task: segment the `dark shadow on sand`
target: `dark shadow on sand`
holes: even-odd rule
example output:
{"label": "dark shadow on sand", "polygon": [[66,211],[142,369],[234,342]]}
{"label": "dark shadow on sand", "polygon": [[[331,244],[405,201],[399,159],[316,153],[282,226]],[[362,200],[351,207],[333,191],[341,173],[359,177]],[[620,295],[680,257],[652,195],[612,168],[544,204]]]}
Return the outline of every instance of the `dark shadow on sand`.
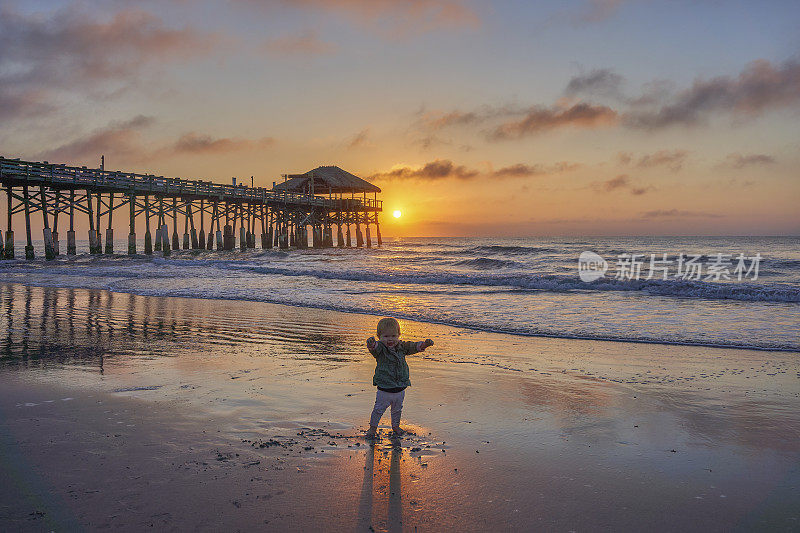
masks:
{"label": "dark shadow on sand", "polygon": [[[392,448],[388,473],[388,507],[386,519],[386,530],[390,532],[402,532],[402,524],[401,461],[403,451],[399,439],[391,439]],[[371,443],[366,453],[363,479],[358,512],[358,519],[356,531],[361,532],[374,530],[373,521],[373,515],[375,499],[374,491],[375,483],[375,443]],[[379,515],[376,522],[381,523]]]}

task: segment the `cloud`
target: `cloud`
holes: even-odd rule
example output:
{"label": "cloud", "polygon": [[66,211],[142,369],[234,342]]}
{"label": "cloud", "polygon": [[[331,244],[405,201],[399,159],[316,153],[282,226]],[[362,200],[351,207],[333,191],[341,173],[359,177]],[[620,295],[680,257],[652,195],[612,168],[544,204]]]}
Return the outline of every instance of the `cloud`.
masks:
{"label": "cloud", "polygon": [[775,158],[772,156],[764,154],[746,154],[732,153],[725,157],[724,165],[737,169],[741,169],[746,167],[760,165],[770,165],[776,162]]}
{"label": "cloud", "polygon": [[573,21],[577,23],[593,23],[602,21],[607,19],[614,15],[625,0],[588,0],[579,10],[572,15]]}
{"label": "cloud", "polygon": [[121,11],[107,22],[91,21],[88,15],[73,8],[51,12],[49,16],[20,14],[4,8],[0,20],[0,65],[17,65],[17,69],[6,69],[5,81],[42,83],[84,80],[88,82],[129,76],[137,73],[144,64],[151,62],[162,62],[175,58],[185,58],[204,54],[211,48],[215,40],[214,36],[189,28],[177,29],[169,28],[157,17],[144,11],[132,10]]}
{"label": "cloud", "polygon": [[[633,165],[638,168],[651,168],[661,166],[665,166],[674,172],[678,172],[684,164],[688,156],[689,152],[685,150],[661,150],[654,153],[641,156]],[[626,153],[621,153],[617,155],[619,162],[626,165],[633,163],[633,155]]]}
{"label": "cloud", "polygon": [[618,98],[621,97],[621,90],[624,82],[624,78],[610,69],[596,69],[584,74],[571,78],[564,91],[566,95],[574,96],[580,94],[607,96]]}
{"label": "cloud", "polygon": [[73,6],[45,13],[23,14],[6,6],[0,8],[0,85],[6,98],[33,90],[38,92],[40,102],[52,105],[58,100],[57,93],[75,91],[94,96],[113,93],[121,88],[137,82],[147,66],[204,55],[216,44],[216,36],[186,27],[178,29],[169,27],[154,15],[138,10],[124,10],[105,21],[94,20],[93,15]]}
{"label": "cloud", "polygon": [[347,149],[353,149],[361,147],[372,147],[372,144],[369,140],[370,130],[371,129],[367,128],[362,130],[350,139],[347,144]]}
{"label": "cloud", "polygon": [[534,165],[529,165],[521,163],[501,168],[491,173],[493,177],[501,178],[512,177],[526,177],[552,175],[572,171],[580,167],[580,164],[565,162],[559,162],[550,166],[538,164]]}
{"label": "cloud", "polygon": [[71,164],[79,162],[96,161],[103,155],[122,163],[133,163],[185,154],[198,155],[219,155],[244,151],[265,149],[273,145],[275,141],[270,136],[257,139],[227,138],[217,138],[192,132],[183,135],[175,141],[166,144],[159,148],[145,141],[142,134],[156,122],[154,118],[140,115],[129,120],[113,122],[106,126],[95,130],[84,136],[52,149],[39,153],[38,158],[61,163]]}
{"label": "cloud", "polygon": [[272,55],[281,57],[290,56],[310,56],[328,54],[333,52],[337,49],[334,44],[321,41],[315,32],[308,31],[303,33],[270,39],[265,42],[263,48]]}
{"label": "cloud", "polygon": [[432,110],[428,111],[421,109],[417,114],[416,126],[421,129],[437,131],[448,127],[467,126],[477,126],[492,120],[505,117],[522,116],[529,112],[530,108],[511,105],[494,106],[490,105],[482,105],[472,111],[454,110],[450,111]]}
{"label": "cloud", "polygon": [[477,123],[482,121],[486,118],[481,116],[476,112],[469,112],[453,111],[449,112],[431,111],[423,114],[420,121],[424,126],[430,129],[437,130],[454,125],[468,125]]}
{"label": "cloud", "polygon": [[647,218],[651,219],[656,218],[672,218],[676,217],[697,218],[723,218],[726,216],[718,214],[706,212],[674,209],[667,210],[654,210],[641,213],[642,218]]}
{"label": "cloud", "polygon": [[499,140],[518,139],[545,131],[566,127],[597,128],[616,124],[618,117],[617,112],[607,106],[597,106],[586,103],[580,103],[567,107],[557,106],[548,108],[540,106],[535,106],[529,109],[525,117],[517,121],[512,121],[499,125],[490,132],[489,136],[490,140]]}
{"label": "cloud", "polygon": [[69,164],[78,164],[76,162],[99,161],[101,155],[111,156],[126,161],[142,156],[141,132],[155,122],[153,118],[140,115],[129,120],[121,122],[113,122],[106,127],[97,129],[83,137],[60,146],[54,149],[45,151],[39,154],[38,158],[55,162]]}
{"label": "cloud", "polygon": [[44,91],[32,89],[30,90],[16,90],[10,87],[4,86],[0,86],[0,120],[7,121],[19,118],[25,118],[39,116],[52,112],[55,108],[48,100],[47,95]]}
{"label": "cloud", "polygon": [[602,192],[612,192],[618,190],[627,190],[630,194],[638,196],[642,195],[656,188],[652,186],[640,187],[635,186],[628,175],[624,174],[601,182],[594,182],[592,185],[595,190]]}
{"label": "cloud", "polygon": [[372,179],[413,179],[434,181],[449,178],[468,180],[481,177],[488,178],[521,178],[537,176],[554,175],[575,170],[581,166],[580,164],[565,162],[559,162],[552,165],[543,165],[539,164],[531,165],[520,163],[484,172],[456,164],[449,160],[437,160],[417,168],[406,166],[395,168],[387,172],[374,174]]}
{"label": "cloud", "polygon": [[172,147],[172,151],[176,153],[207,154],[216,154],[267,148],[274,144],[274,139],[270,137],[264,137],[260,139],[253,140],[237,138],[213,138],[207,135],[203,135],[195,133],[189,133],[182,136],[176,141]]}
{"label": "cloud", "polygon": [[[488,124],[487,139],[491,141],[518,139],[567,127],[587,129],[595,129],[619,125],[632,130],[644,129],[653,130],[675,125],[693,126],[716,114],[728,114],[737,117],[753,117],[768,110],[797,104],[800,100],[800,63],[790,61],[778,66],[764,60],[758,60],[749,64],[735,77],[720,76],[709,80],[698,80],[689,88],[677,92],[672,82],[658,80],[645,84],[641,94],[635,98],[622,93],[624,78],[610,69],[596,69],[570,79],[565,89],[566,97],[552,105],[534,105],[526,107],[515,105],[498,106],[484,105],[471,110],[431,111],[419,111],[414,127],[425,131],[436,131],[451,127],[476,127]],[[680,151],[658,153],[638,163],[642,168],[665,165],[676,171],[683,165],[686,155]],[[585,101],[575,102],[574,97],[579,95],[607,96],[617,100],[618,109]]]}
{"label": "cloud", "polygon": [[444,139],[438,136],[434,135],[426,135],[419,138],[413,139],[410,144],[417,145],[422,149],[427,150],[437,146],[447,145],[451,145],[452,141]]}
{"label": "cloud", "polygon": [[626,175],[620,175],[615,178],[607,180],[602,183],[603,189],[606,191],[612,191],[616,189],[625,187],[625,188],[629,186],[629,177]]}
{"label": "cloud", "polygon": [[632,111],[623,118],[626,124],[637,128],[654,129],[677,125],[692,126],[702,123],[713,113],[726,113],[744,117],[753,117],[768,110],[795,104],[800,100],[800,63],[790,61],[778,66],[764,59],[749,63],[737,77],[720,76],[707,80],[696,80],[691,87],[679,93],[655,109]]}
{"label": "cloud", "polygon": [[427,163],[419,168],[414,168],[407,166],[399,167],[383,173],[378,173],[371,176],[372,179],[394,180],[397,179],[411,179],[432,181],[436,181],[448,178],[455,178],[465,180],[477,177],[480,173],[476,170],[469,169],[462,165],[455,165],[451,160],[437,160]]}
{"label": "cloud", "polygon": [[370,29],[381,28],[393,36],[398,36],[426,31],[445,29],[473,28],[480,25],[480,19],[477,13],[463,1],[457,0],[281,0],[282,5],[311,10],[321,10],[342,15],[355,20]]}

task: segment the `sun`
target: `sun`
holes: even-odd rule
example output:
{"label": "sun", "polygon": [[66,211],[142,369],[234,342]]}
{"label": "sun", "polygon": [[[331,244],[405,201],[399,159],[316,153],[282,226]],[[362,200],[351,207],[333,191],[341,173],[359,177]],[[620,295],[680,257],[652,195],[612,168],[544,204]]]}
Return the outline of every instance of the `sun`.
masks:
{"label": "sun", "polygon": [[393,213],[394,218],[399,218],[402,216],[402,212],[399,210],[395,210]]}

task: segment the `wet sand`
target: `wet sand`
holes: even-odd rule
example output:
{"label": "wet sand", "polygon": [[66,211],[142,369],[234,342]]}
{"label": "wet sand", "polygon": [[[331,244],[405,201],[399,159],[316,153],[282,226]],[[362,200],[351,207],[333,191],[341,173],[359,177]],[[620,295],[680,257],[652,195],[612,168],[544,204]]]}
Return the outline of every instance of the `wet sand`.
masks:
{"label": "wet sand", "polygon": [[384,437],[373,447],[361,438],[374,397],[371,379],[374,363],[362,344],[374,329],[376,317],[258,303],[144,297],[83,289],[48,289],[0,283],[0,526],[4,530],[203,530],[354,530],[358,531],[523,530],[795,530],[800,528],[800,354],[543,338],[495,334],[409,321],[402,322],[404,339],[434,338],[433,349],[410,359],[412,382],[404,404],[404,426],[414,433],[398,441]]}

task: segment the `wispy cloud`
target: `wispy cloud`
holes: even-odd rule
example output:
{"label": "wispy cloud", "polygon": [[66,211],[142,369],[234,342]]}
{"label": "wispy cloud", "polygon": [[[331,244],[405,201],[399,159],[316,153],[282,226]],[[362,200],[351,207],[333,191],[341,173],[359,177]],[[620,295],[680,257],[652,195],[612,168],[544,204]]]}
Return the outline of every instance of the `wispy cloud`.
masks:
{"label": "wispy cloud", "polygon": [[25,118],[37,116],[41,116],[53,111],[55,107],[49,100],[47,93],[39,88],[39,90],[33,89],[27,90],[6,86],[0,86],[0,120],[7,121],[19,118]]}
{"label": "wispy cloud", "polygon": [[449,178],[455,178],[463,180],[471,179],[481,175],[479,171],[468,168],[462,165],[456,165],[450,160],[437,160],[416,168],[408,166],[395,168],[387,172],[377,173],[371,176],[372,179],[389,180],[404,180],[411,179],[433,181]]}
{"label": "wispy cloud", "polygon": [[372,147],[372,144],[369,140],[370,133],[370,129],[368,128],[362,130],[353,136],[347,143],[347,148],[350,149]]}
{"label": "wispy cloud", "polygon": [[582,166],[576,163],[563,162],[559,162],[552,165],[544,165],[540,164],[530,165],[521,163],[501,168],[491,173],[491,176],[499,178],[506,178],[542,176],[554,175],[576,170]]}
{"label": "wispy cloud", "polygon": [[626,152],[619,153],[617,156],[618,161],[624,165],[631,165],[643,169],[664,166],[675,172],[680,171],[688,158],[689,152],[685,150],[660,150],[651,154],[646,154],[636,158],[631,154]]}
{"label": "wispy cloud", "polygon": [[271,147],[276,141],[270,137],[264,137],[257,139],[249,139],[233,137],[219,138],[193,132],[185,134],[174,141],[164,143],[148,142],[145,134],[157,122],[154,118],[140,115],[125,121],[115,121],[102,128],[98,128],[87,134],[55,148],[41,152],[39,158],[60,163],[73,164],[97,161],[102,155],[122,163],[134,163],[189,154],[194,156],[211,155],[221,155],[239,152],[261,150]]}
{"label": "wispy cloud", "polygon": [[529,109],[514,105],[482,105],[474,110],[470,111],[453,110],[449,111],[435,110],[422,110],[417,113],[417,122],[420,127],[431,130],[438,130],[453,126],[474,126],[482,124],[494,119],[523,115],[529,111]]}
{"label": "wispy cloud", "polygon": [[475,112],[462,112],[457,110],[448,112],[434,111],[425,112],[420,119],[421,123],[428,128],[435,130],[454,125],[468,125],[477,123],[486,119]]}
{"label": "wispy cloud", "polygon": [[793,60],[777,66],[764,59],[749,63],[737,77],[721,76],[706,80],[700,79],[695,81],[693,85],[651,109],[636,110],[625,114],[624,122],[633,127],[647,129],[656,129],[676,125],[693,126],[701,123],[715,113],[721,113],[744,117],[752,117],[771,109],[800,102],[800,64]]}
{"label": "wispy cloud", "polygon": [[308,11],[323,11],[330,14],[339,15],[354,21],[361,26],[371,31],[377,31],[391,37],[400,37],[422,32],[450,29],[474,28],[480,25],[481,19],[477,12],[466,2],[461,0],[269,0],[265,2],[254,0],[242,0],[243,3],[259,7],[270,7],[278,5],[295,9],[304,9]]}
{"label": "wispy cloud", "polygon": [[104,128],[99,128],[84,136],[50,150],[40,153],[38,157],[42,159],[60,163],[73,164],[89,161],[99,161],[101,155],[113,156],[119,160],[128,161],[137,159],[143,155],[141,132],[150,126],[156,121],[151,117],[139,115],[127,121],[113,122]]}
{"label": "wispy cloud", "polygon": [[573,12],[571,17],[574,22],[579,23],[593,23],[602,21],[607,19],[614,15],[620,7],[626,0],[586,0],[582,6],[577,11]]}
{"label": "wispy cloud", "polygon": [[569,96],[581,95],[604,96],[620,98],[622,94],[622,87],[625,79],[620,75],[612,70],[607,69],[596,69],[584,74],[572,77],[566,87],[564,93]]}
{"label": "wispy cloud", "polygon": [[592,186],[595,190],[606,193],[621,190],[626,191],[633,195],[637,196],[642,195],[656,188],[652,186],[636,186],[628,175],[623,174],[604,181],[593,182]]}
{"label": "wispy cloud", "polygon": [[68,99],[73,97],[101,99],[117,96],[160,71],[160,67],[172,61],[180,61],[207,54],[218,42],[218,35],[187,27],[175,28],[169,26],[153,14],[134,9],[125,9],[106,19],[100,20],[93,13],[72,5],[58,10],[32,14],[21,12],[6,4],[0,6],[0,119],[27,118],[58,111]]}
{"label": "wispy cloud", "polygon": [[117,13],[108,21],[95,21],[91,14],[72,7],[44,14],[28,15],[3,7],[0,18],[0,75],[3,83],[56,84],[61,86],[73,84],[90,85],[100,81],[126,79],[137,74],[146,64],[161,63],[174,59],[183,59],[205,54],[212,48],[217,39],[215,35],[187,27],[171,28],[155,15],[139,10],[125,10]]}
{"label": "wispy cloud", "polygon": [[652,219],[665,218],[723,218],[726,216],[720,214],[700,211],[682,210],[672,208],[674,209],[662,210],[652,210],[641,213],[642,218]]}
{"label": "wispy cloud", "polygon": [[313,56],[333,53],[337,47],[332,43],[322,41],[315,31],[307,31],[298,34],[272,38],[265,41],[263,49],[270,54],[275,56],[282,57]]}
{"label": "wispy cloud", "polygon": [[[722,76],[706,80],[697,80],[690,88],[676,92],[671,83],[656,81],[645,85],[643,92],[635,97],[624,95],[621,88],[625,78],[610,69],[597,69],[570,79],[565,89],[566,98],[552,105],[534,105],[526,107],[515,105],[498,106],[484,105],[471,110],[433,110],[419,111],[413,128],[425,132],[438,131],[452,126],[473,129],[483,127],[487,141],[503,141],[520,139],[566,128],[595,129],[619,126],[636,130],[643,129],[654,130],[676,125],[691,126],[700,124],[712,116],[752,117],[769,110],[800,103],[800,63],[791,61],[778,66],[762,59],[748,64],[737,77]],[[633,164],[639,168],[649,168],[663,165],[678,172],[686,162],[688,152],[681,150],[657,152],[643,157]],[[616,108],[601,104],[574,100],[579,95],[611,97],[617,101]],[[752,160],[752,164],[763,163],[767,161]]]}
{"label": "wispy cloud", "polygon": [[263,149],[272,146],[275,142],[274,138],[268,137],[253,140],[238,138],[213,138],[208,135],[204,135],[196,133],[189,133],[180,137],[172,146],[172,150],[176,153],[205,154],[218,154],[249,150]]}
{"label": "wispy cloud", "polygon": [[774,164],[776,161],[774,157],[766,154],[750,154],[730,153],[724,160],[723,165],[738,169],[752,166],[769,165]]}
{"label": "wispy cloud", "polygon": [[575,127],[592,129],[616,124],[618,119],[617,112],[606,106],[597,106],[586,103],[579,103],[569,106],[559,106],[549,107],[535,106],[529,109],[525,116],[520,120],[509,121],[494,128],[489,135],[490,140],[501,140],[518,139],[546,131],[567,127]]}
{"label": "wispy cloud", "polygon": [[469,168],[463,165],[458,165],[449,160],[437,160],[418,167],[404,166],[395,168],[389,171],[375,174],[370,177],[374,179],[383,179],[387,180],[404,179],[409,179],[433,181],[451,178],[466,180],[481,178],[503,179],[508,178],[522,178],[540,176],[555,175],[575,170],[582,165],[568,162],[560,162],[550,165],[537,164],[533,165],[521,163],[506,166],[496,170],[489,170],[483,171]]}

